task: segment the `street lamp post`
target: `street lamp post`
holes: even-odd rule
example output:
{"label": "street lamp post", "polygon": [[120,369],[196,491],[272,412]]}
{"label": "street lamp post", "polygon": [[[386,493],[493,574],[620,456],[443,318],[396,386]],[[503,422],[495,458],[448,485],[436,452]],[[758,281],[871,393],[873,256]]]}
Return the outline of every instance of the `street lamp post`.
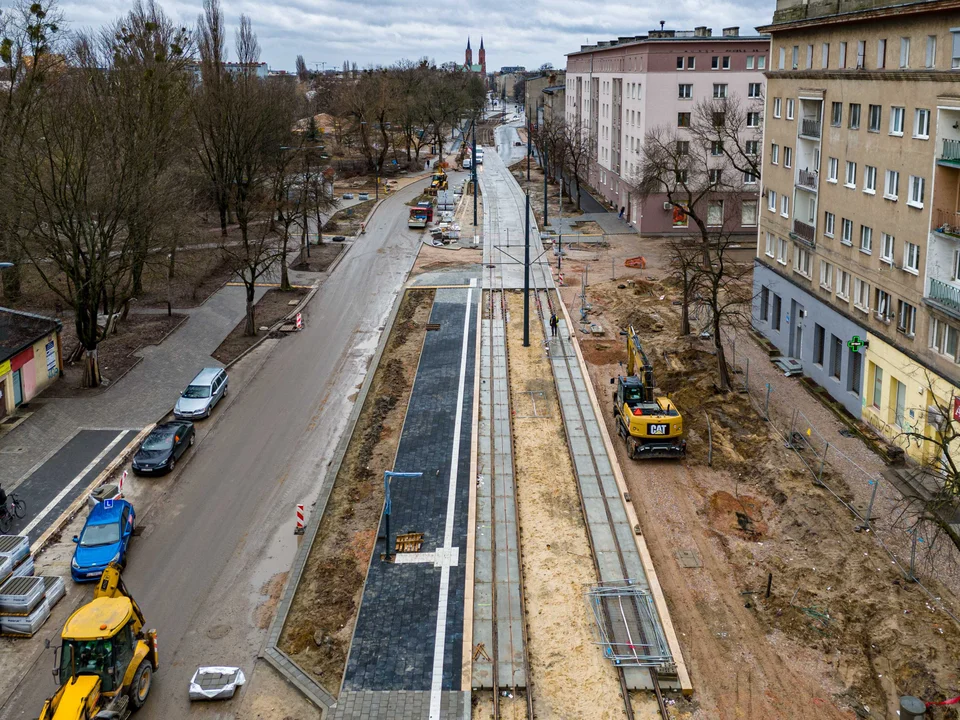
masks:
{"label": "street lamp post", "polygon": [[401,472],[384,471],[384,481],[385,503],[384,509],[385,525],[385,551],[381,558],[382,560],[389,561],[393,554],[390,551],[390,520],[392,505],[391,501],[390,484],[391,479],[396,478],[415,478],[422,477],[422,472],[405,473]]}
{"label": "street lamp post", "polygon": [[6,269],[13,268],[15,263],[9,262],[0,262],[0,298],[3,298],[5,295],[5,289],[3,281],[3,270]]}

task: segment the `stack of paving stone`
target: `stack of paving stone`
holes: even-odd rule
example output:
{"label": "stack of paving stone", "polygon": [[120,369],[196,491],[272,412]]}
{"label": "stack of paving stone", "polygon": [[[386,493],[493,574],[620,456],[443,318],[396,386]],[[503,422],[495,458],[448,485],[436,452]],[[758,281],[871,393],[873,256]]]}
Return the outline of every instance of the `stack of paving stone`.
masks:
{"label": "stack of paving stone", "polygon": [[65,594],[65,584],[62,577],[34,577],[34,561],[30,553],[29,540],[24,536],[0,535],[0,635],[16,637],[31,637],[49,617],[53,607]]}

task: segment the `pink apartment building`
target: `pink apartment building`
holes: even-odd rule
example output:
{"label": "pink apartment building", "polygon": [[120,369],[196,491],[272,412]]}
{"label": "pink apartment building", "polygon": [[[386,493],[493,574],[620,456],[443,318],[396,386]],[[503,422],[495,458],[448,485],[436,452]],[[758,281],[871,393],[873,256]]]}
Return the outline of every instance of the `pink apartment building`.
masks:
{"label": "pink apartment building", "polygon": [[[764,72],[769,63],[770,36],[740,36],[738,27],[725,28],[720,36],[713,36],[710,28],[699,27],[692,31],[654,30],[643,36],[625,37],[581,47],[579,51],[567,55],[566,76],[566,122],[579,125],[597,143],[588,182],[612,206],[625,208],[624,217],[644,235],[668,235],[686,232],[686,227],[675,227],[673,208],[665,207],[665,196],[641,200],[631,186],[641,160],[640,152],[646,132],[655,127],[681,128],[689,124],[694,106],[700,99],[739,96],[743,105],[756,104],[758,113],[748,121],[763,122]],[[757,234],[757,198],[745,201],[739,230],[752,236]],[[762,139],[758,137],[756,153],[762,148]]]}

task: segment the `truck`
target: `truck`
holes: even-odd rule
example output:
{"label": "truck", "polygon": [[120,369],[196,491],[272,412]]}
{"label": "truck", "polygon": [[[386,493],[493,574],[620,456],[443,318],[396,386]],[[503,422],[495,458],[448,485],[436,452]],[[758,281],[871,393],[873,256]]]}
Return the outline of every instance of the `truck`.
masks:
{"label": "truck", "polygon": [[408,221],[408,227],[413,228],[426,228],[428,223],[432,221],[433,211],[432,205],[428,203],[421,203],[410,209]]}
{"label": "truck", "polygon": [[675,405],[668,397],[657,397],[652,365],[645,354],[635,329],[631,326],[627,335],[627,374],[609,380],[617,386],[613,392],[613,408],[618,434],[625,442],[631,459],[682,458],[686,453],[686,442],[683,436],[683,419]]}
{"label": "truck", "polygon": [[143,707],[149,694],[153,675],[159,667],[156,629],[144,630],[145,621],[141,609],[122,583],[119,563],[109,563],[98,583],[92,601],[78,609],[67,619],[61,634],[62,645],[56,650],[54,674],[60,687],[54,695],[45,701],[38,720],[76,720],[80,718],[93,718],[105,720],[126,720],[134,710]]}

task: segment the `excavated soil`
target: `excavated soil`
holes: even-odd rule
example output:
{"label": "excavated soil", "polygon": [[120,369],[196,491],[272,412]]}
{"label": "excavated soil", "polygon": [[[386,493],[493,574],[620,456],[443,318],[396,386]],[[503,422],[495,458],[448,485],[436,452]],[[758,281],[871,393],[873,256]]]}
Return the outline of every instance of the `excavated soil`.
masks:
{"label": "excavated soil", "polygon": [[405,412],[411,393],[434,296],[434,290],[414,289],[406,293],[337,476],[279,643],[280,647],[332,694],[338,694],[359,606],[366,572],[375,541],[383,504],[382,473],[393,466]]}

